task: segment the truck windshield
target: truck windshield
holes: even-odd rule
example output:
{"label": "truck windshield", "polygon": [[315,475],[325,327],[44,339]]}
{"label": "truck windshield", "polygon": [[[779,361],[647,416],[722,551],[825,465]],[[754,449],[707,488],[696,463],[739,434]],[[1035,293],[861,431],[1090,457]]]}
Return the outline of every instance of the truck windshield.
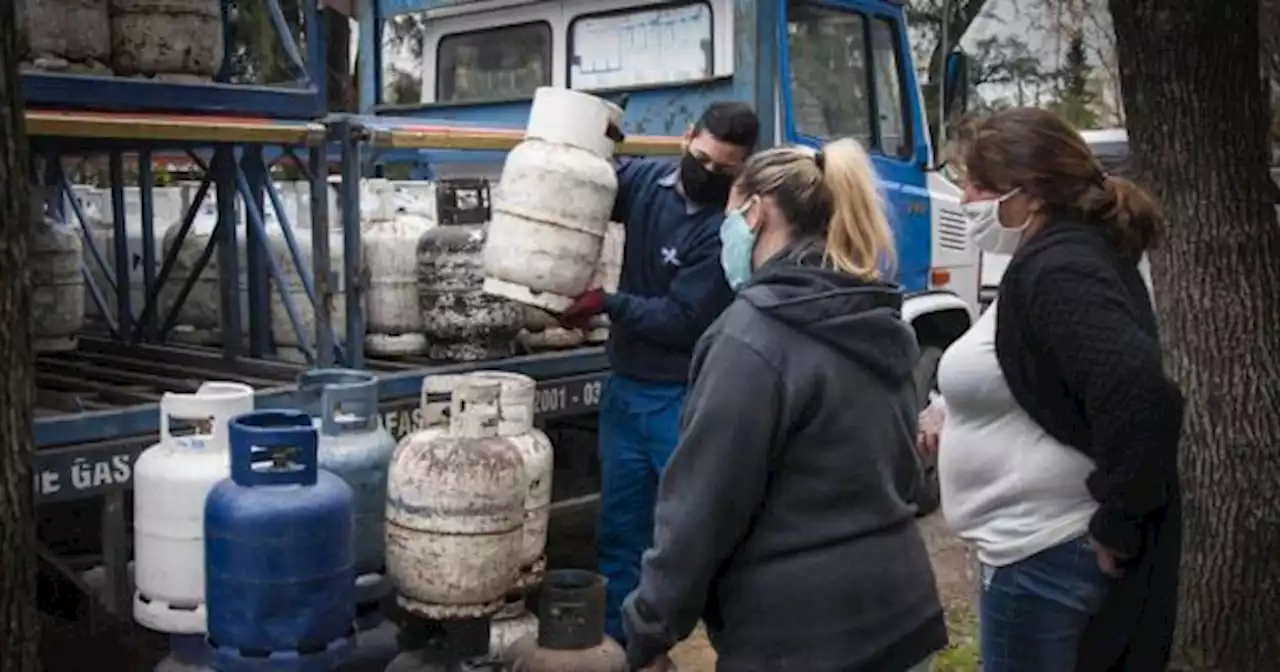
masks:
{"label": "truck windshield", "polygon": [[819,139],[853,137],[869,147],[871,137],[870,110],[867,97],[866,20],[864,15],[811,5],[793,5],[788,7],[787,28],[790,65],[790,89],[796,132]]}
{"label": "truck windshield", "polygon": [[910,152],[910,139],[905,117],[900,58],[895,27],[887,19],[870,17],[856,11],[811,4],[788,4],[787,27],[792,117],[796,133],[820,140],[851,136],[869,148],[876,148],[886,155],[899,156]]}

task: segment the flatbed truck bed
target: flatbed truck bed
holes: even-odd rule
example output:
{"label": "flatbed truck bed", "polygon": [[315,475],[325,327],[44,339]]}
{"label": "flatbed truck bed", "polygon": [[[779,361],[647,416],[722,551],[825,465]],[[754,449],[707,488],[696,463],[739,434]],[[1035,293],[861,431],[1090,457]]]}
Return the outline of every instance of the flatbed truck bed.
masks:
{"label": "flatbed truck bed", "polygon": [[[170,345],[125,345],[104,338],[82,337],[77,351],[39,356],[37,363],[36,451],[32,470],[43,558],[58,557],[56,572],[71,576],[100,563],[106,571],[104,598],[114,610],[127,610],[131,596],[114,587],[128,584],[128,564],[130,556],[132,464],[139,454],[158,441],[158,402],[164,391],[193,391],[206,380],[236,380],[255,387],[258,408],[289,407],[296,389],[294,381],[305,366],[272,360],[226,359],[217,349]],[[591,347],[475,362],[442,363],[425,360],[367,360],[365,368],[379,374],[379,408],[384,424],[398,440],[419,426],[422,380],[428,376],[494,368],[526,374],[538,381],[534,414],[538,424],[595,414],[608,371],[603,347]],[[593,420],[585,416],[583,426],[567,425],[551,432],[557,447],[553,518],[580,521],[594,507],[597,497],[592,464],[594,457]]]}

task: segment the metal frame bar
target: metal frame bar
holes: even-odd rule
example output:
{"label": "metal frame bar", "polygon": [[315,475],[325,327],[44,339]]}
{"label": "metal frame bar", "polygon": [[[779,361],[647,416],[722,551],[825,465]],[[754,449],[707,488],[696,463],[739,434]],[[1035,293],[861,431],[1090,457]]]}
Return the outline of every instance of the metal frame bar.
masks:
{"label": "metal frame bar", "polygon": [[[268,178],[262,147],[218,142],[204,178],[156,277],[144,282],[147,298],[129,344],[84,338],[80,354],[93,360],[88,364],[72,356],[46,358],[46,369],[54,362],[109,372],[115,380],[134,383],[159,378],[144,369],[154,366],[158,372],[181,372],[189,379],[231,378],[265,383],[254,403],[261,408],[291,405],[295,391],[293,380],[304,367],[257,358],[268,350],[252,312],[248,358],[239,343],[239,262],[236,243],[237,217],[235,195],[242,197],[247,222],[246,262],[251,275],[250,306],[269,306],[268,289],[273,278],[295,330],[302,331],[276,256],[269,249],[262,210],[266,200],[282,215],[281,199]],[[102,523],[108,594],[122,609],[128,606],[120,587],[127,584],[128,537],[125,516],[125,492],[131,485],[131,461],[153,441],[159,425],[158,397],[105,386],[100,390],[137,403],[127,408],[110,408],[36,420],[35,486],[39,503],[105,496]],[[536,411],[539,420],[593,412],[608,370],[602,347],[481,362],[436,365],[423,361],[389,365],[379,380],[380,407],[389,417],[412,419],[425,377],[489,368],[525,373],[541,382]],[[163,340],[203,268],[215,252],[219,253],[220,303],[223,321],[224,347],[221,351],[153,345],[146,325],[155,323],[159,290],[170,276],[179,249],[212,182],[217,187],[219,222],[155,337]],[[364,366],[362,298],[367,288],[361,271],[360,196],[362,157],[382,140],[392,146],[429,147],[438,142],[466,142],[467,132],[434,133],[418,128],[408,135],[388,126],[372,132],[355,118],[332,119],[328,131],[337,144],[340,157],[346,312],[348,366]],[[304,291],[315,309],[317,349],[313,362],[327,367],[343,352],[335,340],[329,308],[337,281],[330,266],[327,161],[327,143],[310,145],[304,171],[311,185],[313,286],[302,273]],[[127,262],[122,188],[116,183],[117,257]],[[278,217],[294,268],[303,268],[303,256],[285,216]],[[106,462],[119,477],[97,483],[98,465]],[[128,292],[128,275],[117,273],[118,292]],[[637,148],[666,153],[665,142]],[[113,174],[119,175],[120,151],[112,154]],[[472,133],[469,142],[492,143],[481,133]],[[301,163],[288,147],[279,155]],[[82,478],[87,467],[96,475],[92,482]],[[518,138],[503,137],[502,146],[513,146]],[[204,160],[189,152],[192,161],[204,168]],[[299,333],[299,343],[307,349],[307,334]],[[143,246],[154,246],[154,238],[146,237]]]}
{"label": "metal frame bar", "polygon": [[[255,357],[262,357],[272,352],[272,347],[269,291],[270,279],[264,270],[270,251],[264,229],[260,221],[257,226],[246,227],[246,261],[247,269],[249,355]],[[244,204],[246,218],[251,222],[263,212],[264,192],[270,181],[260,146],[244,148],[240,164],[240,170],[236,176],[237,189]]]}
{"label": "metal frame bar", "polygon": [[314,305],[324,309],[315,311],[316,334],[318,354],[317,364],[322,367],[333,366],[336,353],[346,361],[346,356],[337,349],[335,334],[332,328],[331,304],[335,281],[332,270],[329,243],[329,213],[327,155],[327,146],[321,145],[309,149],[308,162],[304,171],[310,182],[309,194],[312,217],[312,256],[315,286],[309,290]]}
{"label": "metal frame bar", "polygon": [[341,141],[340,160],[341,188],[341,224],[343,233],[346,310],[347,360],[352,367],[364,366],[364,341],[365,327],[364,300],[366,288],[361,271],[363,256],[360,234],[360,185],[362,163],[361,158],[365,135],[357,130],[349,119],[340,119],[332,126]]}
{"label": "metal frame bar", "polygon": [[[94,304],[105,315],[109,333],[136,343],[166,340],[176,323],[182,308],[213,254],[240,247],[233,234],[238,224],[238,213],[221,208],[219,225],[178,291],[177,297],[165,315],[159,316],[159,289],[167,283],[211,183],[216,184],[220,175],[227,178],[223,151],[236,151],[225,145],[215,152],[215,160],[208,168],[194,200],[187,209],[157,274],[155,261],[154,196],[146,184],[152,181],[150,168],[141,163],[139,173],[143,236],[140,256],[129,251],[123,183],[123,152],[112,152],[110,162],[113,185],[110,189],[115,244],[107,259],[92,236],[83,207],[76,201],[57,157],[51,157],[48,170],[61,196],[57,205],[68,204],[70,211],[64,216],[77,220],[86,254],[81,271]],[[258,357],[270,354],[271,332],[269,293],[272,283],[281,291],[283,304],[309,362],[318,361],[310,344],[310,335],[303,331],[298,307],[267,238],[264,211],[255,198],[270,197],[294,268],[310,271],[300,274],[306,299],[315,307],[328,304],[317,301],[312,274],[276,188],[266,180],[266,168],[260,146],[246,148],[240,161],[231,163],[230,181],[244,206],[246,223],[251,332],[251,356]],[[144,301],[137,318],[132,303],[129,270],[135,260],[142,262]],[[240,334],[239,307],[223,326]],[[105,279],[109,296],[100,287],[91,266]],[[236,224],[228,228],[221,225],[229,215]],[[139,150],[139,158],[151,156],[149,150]],[[225,305],[229,295],[223,292],[219,306]],[[224,256],[218,258],[220,269],[229,259]],[[195,164],[205,167],[199,157],[191,156]],[[257,195],[252,185],[258,180]],[[327,262],[321,272],[328,273]]]}
{"label": "metal frame bar", "polygon": [[[602,348],[588,348],[572,351],[535,354],[487,362],[472,362],[432,365],[424,361],[402,364],[391,370],[379,371],[379,395],[382,400],[411,399],[419,395],[422,380],[428,376],[464,372],[484,368],[502,369],[526,374],[539,380],[554,379],[607,371],[607,361]],[[284,375],[289,382],[259,392],[259,404],[287,402],[293,392],[290,384],[293,376],[303,370],[305,366],[246,358],[228,360],[217,351],[159,345],[133,346],[117,345],[90,339],[89,345],[94,351],[114,353],[152,362],[161,362],[204,373],[204,378],[238,378],[275,371],[274,375]],[[155,402],[123,408],[116,408],[48,418],[36,418],[35,437],[38,449],[99,443],[155,433],[159,426],[158,406]]]}
{"label": "metal frame bar", "polygon": [[[541,375],[533,361],[502,361],[488,367],[477,367],[473,364],[431,367],[383,379],[379,389],[379,406],[389,428],[400,434],[412,430],[412,412],[419,407],[422,380],[428,376],[462,373],[480,368],[493,368],[524,373],[538,379],[539,385],[535,416],[540,421],[592,413],[599,403],[601,386],[609,375],[604,366],[602,353],[596,352],[576,359],[578,372],[565,371],[556,375]],[[91,469],[94,463],[124,460],[126,465],[143,450],[157,441],[159,406],[153,403],[139,409],[150,419],[145,428],[139,422],[137,431],[121,437],[46,449],[36,452],[34,470],[38,503],[84,499],[131,487],[131,472],[122,470],[110,480],[93,483],[73,484],[74,477],[67,477],[72,469]],[[259,390],[254,404],[259,409],[292,407],[296,390],[291,384]]]}
{"label": "metal frame bar", "polygon": [[122,112],[131,111],[195,112],[244,115],[259,115],[271,118],[318,118],[326,112],[325,37],[320,2],[303,2],[306,55],[305,59],[290,31],[278,0],[256,0],[265,5],[276,39],[275,46],[283,50],[296,78],[282,86],[244,85],[229,83],[234,46],[233,24],[228,11],[232,0],[222,0],[223,32],[226,46],[220,70],[212,84],[181,84],[129,78],[35,72],[23,72],[21,78],[25,99],[30,105],[77,109],[91,109]]}
{"label": "metal frame bar", "polygon": [[[117,300],[113,312],[119,324],[112,331],[136,346],[164,342],[178,320],[180,310],[213,255],[218,254],[222,350],[215,354],[226,363],[253,362],[255,366],[271,353],[270,326],[260,309],[269,305],[272,280],[295,332],[304,332],[295,295],[283,281],[283,259],[269,246],[263,208],[268,200],[276,211],[293,268],[308,267],[275,186],[267,179],[266,150],[261,142],[236,142],[230,139],[203,145],[212,148],[212,161],[206,164],[191,142],[174,141],[166,144],[184,148],[193,163],[207,172],[168,246],[155,278],[143,278],[145,297],[140,316]],[[382,147],[491,149],[516,145],[520,134],[504,130],[431,126],[419,120],[394,120],[343,115],[327,121],[329,141],[312,138],[304,171],[311,183],[312,239],[310,273],[303,273],[302,290],[317,316],[315,333],[296,333],[307,363],[329,365],[339,362],[356,367],[365,366],[363,297],[368,290],[363,276],[360,231],[360,182],[364,156]],[[154,409],[143,407],[90,411],[82,415],[37,418],[37,445],[43,447],[97,442],[154,431]],[[219,222],[165,315],[160,315],[160,288],[169,284],[180,248],[186,239],[211,184],[216,185]],[[115,256],[113,288],[117,296],[129,296],[127,229],[124,225],[123,150],[116,146],[111,154]],[[585,370],[577,366],[591,350],[488,363],[444,367],[465,371],[479,366],[522,367],[531,361],[538,376],[574,375],[606,368],[602,356]],[[335,144],[340,157],[343,245],[343,269],[330,269],[327,154]],[[384,395],[413,397],[422,377],[440,368],[422,360],[384,378]],[[343,273],[346,286],[346,343],[338,343],[329,311],[338,281],[335,270]],[[241,313],[238,195],[244,206],[249,317]],[[641,139],[619,148],[622,153],[651,154],[679,151],[674,138]],[[153,237],[144,237],[142,257],[156,259]],[[301,163],[294,149],[276,149],[276,156]],[[107,266],[86,234],[94,264]],[[147,219],[154,219],[153,198],[143,198]],[[153,152],[165,143],[133,147],[134,152]],[[92,141],[75,140],[93,151],[103,146]],[[72,213],[83,221],[84,212],[72,201]],[[240,339],[247,319],[250,332],[247,344]],[[185,139],[188,125],[171,130]],[[104,302],[90,281],[95,302]],[[256,128],[244,132],[255,139]]]}

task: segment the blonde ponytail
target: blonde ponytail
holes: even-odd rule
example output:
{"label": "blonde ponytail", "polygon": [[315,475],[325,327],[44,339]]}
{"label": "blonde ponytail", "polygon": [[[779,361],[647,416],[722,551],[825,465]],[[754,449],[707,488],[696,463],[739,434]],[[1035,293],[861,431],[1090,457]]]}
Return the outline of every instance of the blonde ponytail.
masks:
{"label": "blonde ponytail", "polygon": [[883,210],[875,171],[866,153],[854,139],[842,139],[826,145],[821,152],[799,147],[777,147],[753,155],[747,162],[737,184],[744,193],[771,197],[796,234],[804,237],[825,238],[824,265],[866,281],[874,281],[893,273],[895,262],[894,238]]}
{"label": "blonde ponytail", "polygon": [[832,196],[832,208],[826,236],[826,260],[834,269],[865,280],[879,279],[883,273],[892,275],[896,260],[893,235],[884,211],[877,184],[877,176],[867,153],[854,139],[841,139],[826,145],[821,154],[823,182]]}

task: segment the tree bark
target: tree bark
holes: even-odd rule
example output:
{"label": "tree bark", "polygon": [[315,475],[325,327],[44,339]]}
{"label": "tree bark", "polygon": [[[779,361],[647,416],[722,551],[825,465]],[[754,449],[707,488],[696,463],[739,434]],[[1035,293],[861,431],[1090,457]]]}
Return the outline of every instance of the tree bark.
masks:
{"label": "tree bark", "polygon": [[[936,147],[939,109],[938,101],[943,89],[945,60],[948,54],[958,46],[960,39],[981,13],[989,0],[942,0],[942,6],[920,6],[908,7],[908,20],[931,24],[936,42],[931,50],[926,70],[928,77],[920,86],[930,134]],[[947,13],[947,42],[943,42],[942,25]],[[951,123],[963,113],[957,109],[945,123]]]}
{"label": "tree bark", "polygon": [[21,25],[14,2],[0,4],[0,325],[0,416],[0,643],[0,670],[7,672],[37,672],[41,669],[38,655],[39,627],[36,594],[35,524],[29,463],[33,447],[32,423],[34,374],[30,314],[30,283],[28,275],[27,249],[31,218],[28,153],[19,69],[22,52]]}
{"label": "tree bark", "polygon": [[1263,49],[1263,66],[1273,82],[1280,81],[1280,0],[1260,0],[1261,18],[1258,25]]}
{"label": "tree bark", "polygon": [[[931,83],[942,82],[942,65],[948,53],[956,48],[962,36],[981,13],[988,0],[943,0],[943,6],[937,9],[937,14],[931,17],[936,23],[935,29],[937,42],[931,52],[928,65]],[[942,22],[947,11],[951,14],[947,19],[947,44],[942,41]],[[921,8],[912,12],[918,17],[929,16],[928,9]]]}
{"label": "tree bark", "polygon": [[1280,670],[1280,639],[1274,634],[1280,615],[1280,389],[1280,230],[1267,168],[1267,88],[1260,76],[1258,0],[1111,0],[1130,142],[1144,182],[1164,205],[1171,224],[1167,241],[1152,257],[1156,298],[1169,367],[1188,400],[1180,464],[1185,492],[1186,527],[1181,606],[1175,660],[1191,669],[1236,672]]}

